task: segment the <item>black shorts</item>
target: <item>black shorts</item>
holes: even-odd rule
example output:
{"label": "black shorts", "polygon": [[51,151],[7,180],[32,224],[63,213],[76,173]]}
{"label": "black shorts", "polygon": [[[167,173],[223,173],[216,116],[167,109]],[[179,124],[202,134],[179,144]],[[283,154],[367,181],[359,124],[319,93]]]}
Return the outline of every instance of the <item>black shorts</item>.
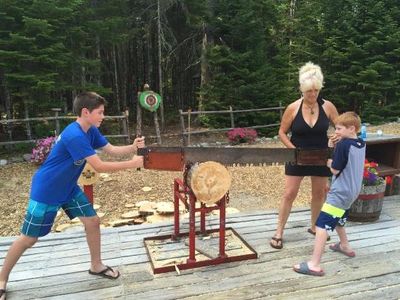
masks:
{"label": "black shorts", "polygon": [[314,176],[327,177],[331,177],[332,175],[331,171],[330,170],[327,166],[302,166],[289,163],[285,163],[285,175],[294,176]]}

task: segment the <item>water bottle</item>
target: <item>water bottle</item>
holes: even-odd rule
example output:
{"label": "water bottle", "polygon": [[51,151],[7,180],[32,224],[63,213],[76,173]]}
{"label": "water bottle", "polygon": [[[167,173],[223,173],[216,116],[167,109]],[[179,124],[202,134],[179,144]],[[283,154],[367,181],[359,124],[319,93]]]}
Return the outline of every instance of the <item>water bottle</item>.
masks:
{"label": "water bottle", "polygon": [[360,134],[361,139],[363,139],[365,141],[367,137],[367,128],[365,124],[362,124],[361,129],[361,136]]}

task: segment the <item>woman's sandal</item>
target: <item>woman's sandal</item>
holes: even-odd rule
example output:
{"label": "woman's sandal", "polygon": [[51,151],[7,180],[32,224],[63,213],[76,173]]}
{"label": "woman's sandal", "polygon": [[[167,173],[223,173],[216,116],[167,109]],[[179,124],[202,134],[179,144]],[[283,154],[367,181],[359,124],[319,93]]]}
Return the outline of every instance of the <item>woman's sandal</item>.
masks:
{"label": "woman's sandal", "polygon": [[6,296],[6,290],[4,289],[0,289],[0,298],[3,298],[1,297]]}
{"label": "woman's sandal", "polygon": [[[282,249],[283,247],[283,242],[282,238],[278,238],[274,236],[271,238],[270,245],[271,247],[277,249]],[[272,242],[275,241],[275,244]]]}

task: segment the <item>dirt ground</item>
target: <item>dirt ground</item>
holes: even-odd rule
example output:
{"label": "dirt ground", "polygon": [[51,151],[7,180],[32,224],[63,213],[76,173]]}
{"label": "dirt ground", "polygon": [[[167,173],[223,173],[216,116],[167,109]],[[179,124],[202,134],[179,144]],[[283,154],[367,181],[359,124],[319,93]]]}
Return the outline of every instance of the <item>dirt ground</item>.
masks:
{"label": "dirt ground", "polygon": [[[178,172],[144,170],[128,170],[101,176],[99,181],[94,185],[94,203],[101,205],[97,212],[105,215],[101,218],[103,226],[109,226],[108,222],[113,220],[120,219],[122,214],[131,210],[125,206],[146,200],[153,202],[168,201],[173,201],[172,187],[174,178],[181,178],[182,174]],[[270,209],[278,209],[284,186],[284,166],[269,166],[267,167],[228,167],[233,179],[230,191],[230,201],[228,206],[243,211]],[[25,163],[13,163],[0,167],[0,236],[18,235],[29,196],[31,178],[37,168],[34,164],[23,162]],[[309,206],[310,190],[310,183],[309,178],[305,178],[298,196],[294,204],[295,207]],[[376,127],[368,127],[369,132],[375,132],[379,128],[386,134],[400,134],[400,123],[392,123]],[[283,147],[278,140],[262,140],[254,146],[259,147]],[[68,223],[68,219],[62,214],[57,222],[54,228],[58,225]],[[227,140],[222,134],[218,136],[210,136],[206,139],[214,142],[221,139]],[[152,189],[149,191],[143,191],[144,186]],[[171,145],[173,138],[165,143]],[[203,138],[202,142],[207,141]]]}

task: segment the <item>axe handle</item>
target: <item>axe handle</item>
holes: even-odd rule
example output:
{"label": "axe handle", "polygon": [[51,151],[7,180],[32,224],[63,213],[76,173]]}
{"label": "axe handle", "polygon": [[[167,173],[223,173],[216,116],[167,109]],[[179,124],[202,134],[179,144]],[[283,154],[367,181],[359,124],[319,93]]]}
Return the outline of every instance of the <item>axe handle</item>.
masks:
{"label": "axe handle", "polygon": [[[143,136],[139,133],[136,135],[136,138],[141,137]],[[140,167],[135,170],[139,171],[141,170],[141,169]],[[139,153],[139,149],[137,149],[137,155]]]}

